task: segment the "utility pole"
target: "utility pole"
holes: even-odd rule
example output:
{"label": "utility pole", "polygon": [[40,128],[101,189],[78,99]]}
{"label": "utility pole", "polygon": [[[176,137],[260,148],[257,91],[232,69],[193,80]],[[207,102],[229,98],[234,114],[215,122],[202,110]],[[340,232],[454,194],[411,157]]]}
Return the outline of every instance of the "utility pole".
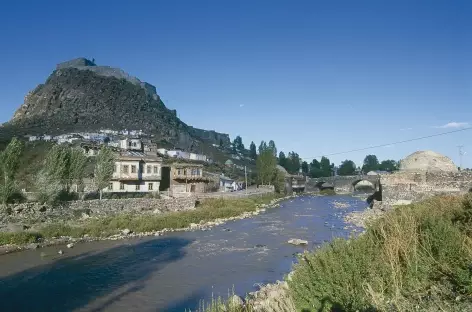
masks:
{"label": "utility pole", "polygon": [[463,150],[461,149],[463,149],[463,145],[458,145],[460,146],[457,146],[459,150],[459,153],[460,163],[459,167],[461,171],[463,170],[462,165],[462,158],[464,154]]}
{"label": "utility pole", "polygon": [[245,185],[246,183],[245,188],[246,196],[247,194],[247,189],[248,185],[247,178],[247,173],[246,166],[244,167],[245,169]]}

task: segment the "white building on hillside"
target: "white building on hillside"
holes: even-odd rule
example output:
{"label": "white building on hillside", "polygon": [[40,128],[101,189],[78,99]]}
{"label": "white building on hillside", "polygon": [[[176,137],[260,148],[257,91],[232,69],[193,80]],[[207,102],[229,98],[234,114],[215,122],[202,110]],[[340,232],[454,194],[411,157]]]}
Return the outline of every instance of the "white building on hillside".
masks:
{"label": "white building on hillside", "polygon": [[113,176],[107,188],[102,191],[107,192],[150,192],[155,193],[159,192],[159,188],[161,179],[162,159],[155,156],[146,155],[140,152],[128,151],[120,154],[116,159]]}

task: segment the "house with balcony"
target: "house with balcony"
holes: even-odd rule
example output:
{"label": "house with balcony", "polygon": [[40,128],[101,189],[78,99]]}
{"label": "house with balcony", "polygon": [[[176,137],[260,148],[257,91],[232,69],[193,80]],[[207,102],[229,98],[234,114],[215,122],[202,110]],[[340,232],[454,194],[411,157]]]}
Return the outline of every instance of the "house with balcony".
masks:
{"label": "house with balcony", "polygon": [[171,165],[170,172],[170,192],[174,197],[180,195],[192,193],[201,193],[208,192],[212,190],[212,185],[213,179],[210,177],[204,176],[203,171],[203,165],[199,164],[183,163],[176,163]]}
{"label": "house with balcony", "polygon": [[115,163],[113,175],[108,187],[103,191],[120,193],[127,192],[137,192],[158,193],[161,181],[162,159],[159,157],[145,154],[141,152],[129,151],[125,151],[117,155]]}

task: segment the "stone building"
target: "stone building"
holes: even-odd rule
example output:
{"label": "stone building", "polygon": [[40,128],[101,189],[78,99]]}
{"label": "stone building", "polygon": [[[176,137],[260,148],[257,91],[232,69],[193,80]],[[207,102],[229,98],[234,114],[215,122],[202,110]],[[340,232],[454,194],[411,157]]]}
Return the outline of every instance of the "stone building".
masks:
{"label": "stone building", "polygon": [[210,191],[210,187],[209,185],[212,179],[203,175],[203,165],[198,164],[182,163],[177,163],[171,165],[170,172],[170,191],[173,196],[177,196],[185,194],[194,193],[202,193]]}
{"label": "stone building", "polygon": [[400,171],[432,171],[453,172],[457,172],[458,170],[457,166],[453,163],[451,159],[445,156],[435,152],[431,151],[418,151],[403,159],[400,163]]}
{"label": "stone building", "polygon": [[103,191],[106,192],[159,192],[159,188],[161,179],[162,159],[156,156],[148,155],[141,152],[128,151],[126,152],[121,152],[115,163],[113,176],[108,187]]}

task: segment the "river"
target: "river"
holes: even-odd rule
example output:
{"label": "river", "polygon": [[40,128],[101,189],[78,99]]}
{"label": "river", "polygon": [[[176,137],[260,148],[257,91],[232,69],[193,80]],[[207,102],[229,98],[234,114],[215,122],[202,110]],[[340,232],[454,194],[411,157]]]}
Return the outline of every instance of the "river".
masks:
{"label": "river", "polygon": [[[267,283],[282,279],[290,270],[295,259],[294,254],[317,246],[336,237],[348,237],[348,231],[344,229],[343,215],[351,211],[365,209],[366,203],[354,197],[340,195],[323,197],[302,196],[282,202],[279,208],[273,208],[253,218],[233,221],[206,231],[176,232],[160,237],[115,241],[102,241],[80,244],[71,249],[58,246],[20,252],[0,256],[0,301],[1,311],[94,311],[183,311],[197,308],[201,299],[209,300],[219,295],[226,297],[233,291],[240,296],[257,289],[257,283]],[[308,246],[302,247],[286,244],[291,237],[309,240]],[[340,208],[338,202],[348,204],[349,208]],[[59,249],[65,251],[64,255],[57,254]]]}

